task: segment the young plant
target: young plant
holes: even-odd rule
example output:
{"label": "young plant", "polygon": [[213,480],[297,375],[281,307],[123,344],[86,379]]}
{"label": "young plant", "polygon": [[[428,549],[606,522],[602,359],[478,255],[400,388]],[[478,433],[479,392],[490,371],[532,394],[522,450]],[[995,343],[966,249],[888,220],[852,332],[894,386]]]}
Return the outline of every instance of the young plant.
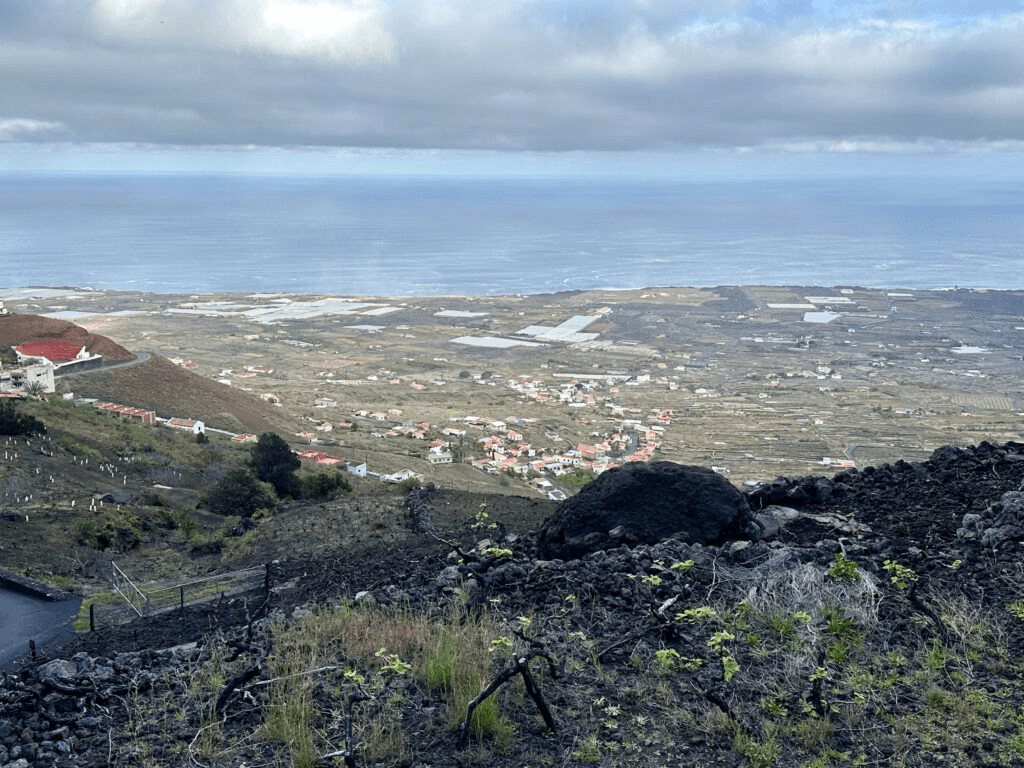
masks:
{"label": "young plant", "polygon": [[724,647],[726,643],[735,640],[735,634],[724,630],[720,630],[713,633],[707,644],[714,652],[724,655]]}
{"label": "young plant", "polygon": [[675,614],[675,619],[680,622],[695,623],[700,620],[714,618],[717,614],[713,609],[707,606],[702,606],[695,608],[687,609],[679,613]]}
{"label": "young plant", "polygon": [[889,574],[891,582],[898,588],[902,590],[907,588],[918,579],[917,574],[910,568],[892,560],[886,560],[883,564],[883,569]]}
{"label": "young plant", "polygon": [[725,682],[729,682],[732,678],[740,669],[740,663],[730,656],[722,656],[722,666],[723,678]]}
{"label": "young plant", "polygon": [[661,667],[662,671],[667,672],[673,671],[681,656],[675,649],[661,649],[655,652],[655,656]]}
{"label": "young plant", "polygon": [[388,653],[386,647],[382,647],[375,653],[375,657],[382,660],[381,672],[388,672],[396,676],[406,676],[412,669],[412,665],[404,661],[395,653]]}
{"label": "young plant", "polygon": [[852,583],[856,582],[858,577],[858,564],[851,560],[847,559],[844,553],[840,552],[835,554],[835,561],[832,565],[829,571],[829,576],[836,581]]}

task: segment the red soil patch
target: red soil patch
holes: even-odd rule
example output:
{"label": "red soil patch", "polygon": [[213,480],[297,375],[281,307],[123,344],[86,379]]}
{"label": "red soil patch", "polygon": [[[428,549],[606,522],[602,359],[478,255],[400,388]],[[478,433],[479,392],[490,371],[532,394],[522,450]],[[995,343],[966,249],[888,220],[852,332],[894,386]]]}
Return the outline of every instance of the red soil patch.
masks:
{"label": "red soil patch", "polygon": [[67,321],[33,315],[11,314],[0,318],[0,344],[13,347],[32,341],[55,340],[85,347],[89,353],[102,355],[105,361],[113,362],[133,359],[135,355],[106,337],[92,334],[81,327]]}

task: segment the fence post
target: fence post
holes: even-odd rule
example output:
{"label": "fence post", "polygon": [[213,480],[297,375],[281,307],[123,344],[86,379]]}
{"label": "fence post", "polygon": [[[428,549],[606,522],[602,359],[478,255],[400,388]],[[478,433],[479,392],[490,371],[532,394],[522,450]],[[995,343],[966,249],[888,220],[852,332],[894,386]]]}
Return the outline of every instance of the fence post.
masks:
{"label": "fence post", "polygon": [[184,591],[185,593],[184,584],[179,587],[180,591],[180,609],[183,614],[184,611]]}
{"label": "fence post", "polygon": [[90,632],[95,632],[95,603],[90,603],[89,608],[89,624]]}

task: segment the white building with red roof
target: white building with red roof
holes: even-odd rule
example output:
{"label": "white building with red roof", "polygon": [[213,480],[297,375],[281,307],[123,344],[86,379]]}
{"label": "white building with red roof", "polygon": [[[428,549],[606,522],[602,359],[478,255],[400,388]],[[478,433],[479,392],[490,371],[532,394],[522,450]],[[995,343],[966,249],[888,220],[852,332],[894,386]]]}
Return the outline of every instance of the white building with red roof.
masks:
{"label": "white building with red roof", "polygon": [[36,358],[44,359],[56,365],[79,360],[90,359],[90,355],[84,346],[55,340],[40,340],[26,343],[15,347],[15,351],[21,361]]}

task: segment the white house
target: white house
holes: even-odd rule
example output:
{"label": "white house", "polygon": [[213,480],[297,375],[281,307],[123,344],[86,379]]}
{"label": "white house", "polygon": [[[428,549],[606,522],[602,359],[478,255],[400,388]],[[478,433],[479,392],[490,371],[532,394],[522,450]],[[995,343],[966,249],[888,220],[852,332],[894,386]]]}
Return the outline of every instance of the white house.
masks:
{"label": "white house", "polygon": [[414,479],[419,480],[423,480],[423,475],[420,474],[408,469],[404,469],[392,474],[382,474],[380,477],[381,481],[392,483],[400,483],[406,480]]}
{"label": "white house", "polygon": [[28,387],[37,383],[42,385],[42,391],[49,394],[55,392],[54,368],[50,365],[29,365],[7,370],[0,370],[0,392],[25,392]]}

